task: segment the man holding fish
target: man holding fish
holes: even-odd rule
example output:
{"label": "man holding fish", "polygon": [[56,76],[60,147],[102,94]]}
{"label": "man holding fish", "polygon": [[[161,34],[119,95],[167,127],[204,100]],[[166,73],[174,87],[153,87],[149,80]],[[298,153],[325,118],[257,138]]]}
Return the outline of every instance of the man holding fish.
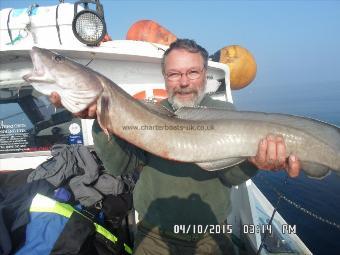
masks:
{"label": "man holding fish", "polygon": [[[258,169],[271,170],[285,169],[290,177],[298,177],[300,170],[300,162],[294,154],[286,158],[286,146],[283,137],[269,134],[259,142],[256,156],[251,157],[245,161],[237,162],[232,166],[226,167],[218,171],[205,171],[199,165],[162,158],[137,147],[115,135],[111,135],[109,140],[98,121],[94,121],[93,136],[96,151],[103,162],[107,172],[115,176],[124,175],[137,169],[141,174],[134,191],[134,206],[139,215],[138,231],[136,235],[134,253],[139,254],[234,254],[228,229],[223,228],[222,234],[211,234],[211,229],[202,234],[197,232],[198,226],[208,226],[225,225],[228,212],[231,208],[230,201],[230,194],[231,186],[240,184],[255,175]],[[162,70],[169,98],[160,103],[171,113],[183,107],[194,107],[201,106],[234,110],[232,104],[215,100],[204,94],[207,78],[208,54],[206,50],[191,40],[185,39],[178,39],[165,51],[162,62]],[[97,100],[84,110],[74,114],[82,118],[97,118]],[[49,96],[52,103],[59,105],[61,101],[58,93],[54,92]],[[162,136],[157,142],[162,143]],[[201,136],[205,135],[203,130]]]}

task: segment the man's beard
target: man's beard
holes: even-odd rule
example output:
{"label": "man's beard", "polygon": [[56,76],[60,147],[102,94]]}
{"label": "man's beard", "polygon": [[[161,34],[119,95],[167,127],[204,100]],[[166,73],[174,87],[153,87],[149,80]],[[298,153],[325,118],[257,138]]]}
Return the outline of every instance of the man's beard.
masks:
{"label": "man's beard", "polygon": [[[202,89],[196,90],[186,88],[182,89],[174,90],[172,92],[168,92],[169,94],[168,100],[172,105],[173,109],[175,110],[179,109],[183,107],[195,107],[199,106],[200,103],[204,97],[204,92],[205,88],[203,87]],[[193,99],[189,100],[181,100],[175,95],[178,93],[193,93]]]}

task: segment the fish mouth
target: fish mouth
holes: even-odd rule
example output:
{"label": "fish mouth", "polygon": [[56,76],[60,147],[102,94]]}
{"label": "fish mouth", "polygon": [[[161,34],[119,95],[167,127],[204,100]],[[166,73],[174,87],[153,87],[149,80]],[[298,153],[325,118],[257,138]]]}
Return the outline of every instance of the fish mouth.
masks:
{"label": "fish mouth", "polygon": [[33,47],[30,53],[30,55],[32,62],[33,66],[33,70],[29,73],[25,75],[22,77],[26,82],[31,83],[45,83],[50,84],[55,83],[55,80],[50,77],[49,78],[46,71],[46,68],[43,62],[39,56],[39,54],[41,50],[37,47]]}
{"label": "fish mouth", "polygon": [[31,83],[39,83],[50,84],[54,84],[55,82],[55,80],[51,79],[47,79],[47,78],[43,76],[37,75],[37,72],[33,71],[32,72],[32,73],[27,74],[22,77],[26,82]]}

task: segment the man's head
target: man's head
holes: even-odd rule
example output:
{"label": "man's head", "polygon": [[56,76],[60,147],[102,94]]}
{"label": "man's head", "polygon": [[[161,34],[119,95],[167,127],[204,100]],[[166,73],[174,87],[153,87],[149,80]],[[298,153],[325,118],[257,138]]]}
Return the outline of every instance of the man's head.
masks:
{"label": "man's head", "polygon": [[168,95],[169,102],[176,108],[185,107],[183,106],[192,107],[197,105],[203,100],[206,83],[206,72],[208,64],[208,52],[194,41],[187,39],[178,39],[172,43],[168,49],[164,53],[162,61],[162,70]]}

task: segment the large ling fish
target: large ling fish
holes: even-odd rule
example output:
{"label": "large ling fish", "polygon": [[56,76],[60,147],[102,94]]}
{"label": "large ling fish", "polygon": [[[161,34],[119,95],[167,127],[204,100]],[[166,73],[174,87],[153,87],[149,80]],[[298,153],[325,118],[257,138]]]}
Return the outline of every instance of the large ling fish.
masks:
{"label": "large ling fish", "polygon": [[209,171],[221,169],[241,162],[247,158],[256,154],[259,141],[267,135],[272,134],[282,135],[286,143],[287,155],[294,154],[300,159],[304,170],[311,177],[321,178],[328,174],[330,169],[340,172],[340,129],[332,125],[312,119],[282,114],[270,114],[258,112],[243,112],[206,108],[182,108],[173,113],[155,105],[148,105],[136,100],[113,82],[102,75],[88,68],[69,59],[45,49],[32,47],[31,56],[34,67],[33,72],[22,77],[37,90],[47,95],[54,91],[58,92],[61,96],[61,102],[66,109],[74,113],[82,111],[90,104],[95,101],[97,102],[97,120],[106,133],[111,133],[153,154],[167,159],[184,162],[192,162]]}

